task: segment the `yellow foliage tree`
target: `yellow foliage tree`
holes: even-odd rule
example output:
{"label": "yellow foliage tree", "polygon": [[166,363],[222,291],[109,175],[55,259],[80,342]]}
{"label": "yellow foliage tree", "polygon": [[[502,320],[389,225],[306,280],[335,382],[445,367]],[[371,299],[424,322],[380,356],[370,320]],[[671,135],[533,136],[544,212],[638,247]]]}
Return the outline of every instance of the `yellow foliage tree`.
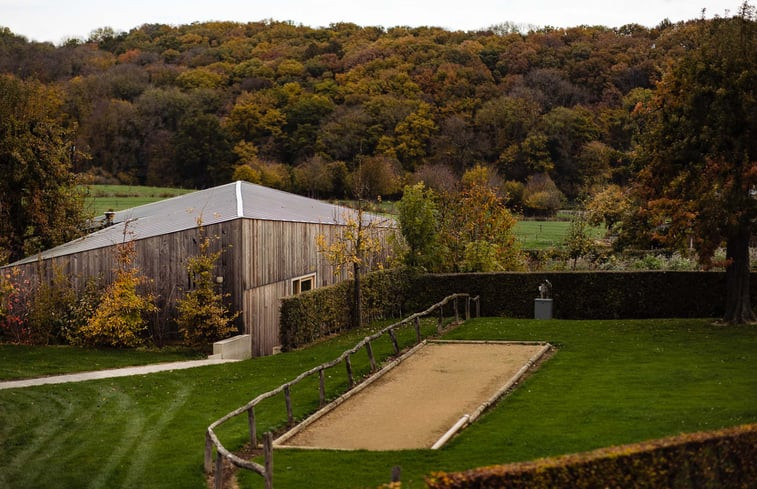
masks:
{"label": "yellow foliage tree", "polygon": [[177,304],[178,315],[177,320],[179,331],[188,346],[205,349],[211,343],[225,338],[237,331],[233,322],[239,313],[231,314],[223,301],[224,295],[216,290],[214,267],[223,251],[211,252],[212,239],[206,235],[201,223],[198,223],[199,241],[199,254],[188,260],[187,270],[191,277],[194,285]]}
{"label": "yellow foliage tree", "polygon": [[106,288],[100,305],[88,322],[79,329],[76,342],[87,346],[98,347],[133,348],[141,345],[145,342],[142,333],[147,329],[146,315],[155,312],[157,308],[154,303],[154,297],[150,294],[141,293],[140,288],[146,284],[147,280],[133,263],[135,254],[134,241],[121,243],[117,251],[118,268],[115,280]]}
{"label": "yellow foliage tree", "polygon": [[345,225],[340,239],[329,242],[323,234],[316,236],[316,243],[319,250],[334,268],[334,274],[340,274],[346,267],[354,281],[353,296],[353,323],[356,328],[362,326],[362,309],[361,276],[363,271],[367,271],[372,258],[382,251],[382,242],[378,235],[378,223],[374,220],[367,219],[361,204],[356,211],[345,214]]}

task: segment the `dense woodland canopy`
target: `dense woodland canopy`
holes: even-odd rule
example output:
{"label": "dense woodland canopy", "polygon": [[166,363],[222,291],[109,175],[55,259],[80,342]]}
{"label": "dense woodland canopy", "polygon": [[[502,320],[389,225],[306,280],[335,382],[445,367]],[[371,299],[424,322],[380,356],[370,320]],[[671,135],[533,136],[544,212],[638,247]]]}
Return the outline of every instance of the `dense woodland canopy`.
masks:
{"label": "dense woodland canopy", "polygon": [[508,23],[476,32],[455,32],[433,27],[361,27],[347,22],[316,29],[286,22],[267,21],[246,23],[214,22],[177,26],[150,24],[122,33],[103,28],[93,32],[87,41],[72,40],[59,46],[31,41],[0,27],[0,72],[57,88],[75,149],[74,169],[111,182],[201,188],[229,181],[242,164],[248,177],[269,185],[322,197],[342,197],[356,169],[372,196],[398,194],[401,182],[420,178],[437,187],[452,185],[465,171],[479,164],[493,169],[506,185],[513,202],[529,199],[528,207],[538,211],[543,188],[557,187],[569,200],[587,196],[609,183],[624,185],[632,174],[639,122],[633,112],[638,103],[647,99],[669,64],[685,51],[698,21],[675,24],[665,21],[653,29],[631,24],[615,29],[590,25],[566,29],[545,28],[523,33]]}

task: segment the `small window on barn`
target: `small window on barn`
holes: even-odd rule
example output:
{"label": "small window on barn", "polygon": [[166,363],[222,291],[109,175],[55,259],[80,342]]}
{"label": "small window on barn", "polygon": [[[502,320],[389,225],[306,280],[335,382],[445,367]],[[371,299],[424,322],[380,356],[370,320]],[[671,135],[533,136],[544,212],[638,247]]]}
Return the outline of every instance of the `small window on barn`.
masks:
{"label": "small window on barn", "polygon": [[316,274],[311,274],[293,279],[292,280],[292,295],[297,295],[310,290],[316,287]]}

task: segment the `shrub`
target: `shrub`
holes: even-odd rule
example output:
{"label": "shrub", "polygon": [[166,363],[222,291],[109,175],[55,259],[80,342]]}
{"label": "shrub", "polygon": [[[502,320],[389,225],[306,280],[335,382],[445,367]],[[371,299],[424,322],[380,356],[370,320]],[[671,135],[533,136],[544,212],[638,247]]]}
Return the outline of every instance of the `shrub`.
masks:
{"label": "shrub", "polygon": [[[36,344],[46,345],[52,343],[62,343],[66,341],[68,331],[74,319],[75,307],[77,303],[77,293],[70,279],[60,267],[54,266],[51,279],[42,281],[34,290],[30,301],[30,308],[28,316],[28,324],[32,342]],[[43,276],[40,270],[39,277]]]}
{"label": "shrub", "polygon": [[523,205],[531,214],[542,216],[549,216],[554,215],[561,206],[564,200],[564,196],[547,173],[529,176],[522,195]]}
{"label": "shrub", "polygon": [[[561,319],[593,319],[689,317],[715,317],[722,316],[725,296],[725,272],[648,271],[644,272],[578,272],[415,274],[409,269],[392,269],[366,275],[363,281],[363,310],[369,320],[391,317],[422,310],[453,293],[466,293],[481,297],[481,314],[485,316],[502,316],[532,318],[539,285],[547,278],[553,284],[554,316]],[[350,300],[351,282],[347,281],[334,286],[321,288],[281,300],[280,335],[284,350],[301,346],[327,335],[351,328],[352,305]],[[753,296],[757,293],[757,277],[752,280]]]}
{"label": "shrub", "polygon": [[22,344],[31,342],[31,336],[27,324],[30,297],[29,292],[31,288],[30,281],[22,276],[18,267],[0,272],[0,338],[10,342]]}
{"label": "shrub", "polygon": [[177,302],[178,315],[176,319],[179,331],[186,345],[196,348],[205,349],[214,342],[225,338],[236,332],[236,328],[233,323],[238,314],[230,314],[224,302],[224,295],[216,291],[214,270],[216,261],[220,258],[222,251],[210,252],[211,238],[204,234],[204,229],[200,224],[199,229],[199,254],[188,260],[187,270],[192,279],[194,286],[186,295]]}
{"label": "shrub", "polygon": [[[283,299],[281,304],[280,327],[280,338],[283,350],[287,351],[305,345],[318,339],[349,329],[353,324],[352,320],[353,314],[352,281],[348,280],[329,287],[315,289],[296,296]],[[409,292],[408,288],[409,280],[413,275],[407,269],[393,269],[374,272],[364,275],[362,282],[362,312],[366,321],[371,321],[391,317],[397,317],[403,313],[402,305]]]}
{"label": "shrub", "polygon": [[425,480],[429,489],[529,488],[572,487],[611,487],[657,489],[701,487],[751,488],[757,478],[757,425],[752,424],[705,433],[695,433],[635,444],[601,449],[590,452],[527,462],[481,468],[459,473],[436,473]]}
{"label": "shrub", "polygon": [[100,305],[86,324],[79,329],[76,336],[76,343],[98,347],[124,347],[128,348],[140,346],[144,341],[142,333],[147,329],[146,315],[156,311],[153,296],[149,294],[141,294],[140,289],[146,282],[139,269],[133,265],[135,250],[133,241],[119,245],[117,252],[118,267],[115,280],[106,288]]}

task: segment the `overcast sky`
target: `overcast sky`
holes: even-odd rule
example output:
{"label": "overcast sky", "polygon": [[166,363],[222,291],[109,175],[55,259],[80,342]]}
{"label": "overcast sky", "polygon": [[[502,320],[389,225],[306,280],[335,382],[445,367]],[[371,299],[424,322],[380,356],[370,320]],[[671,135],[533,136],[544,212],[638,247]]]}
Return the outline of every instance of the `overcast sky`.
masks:
{"label": "overcast sky", "polygon": [[111,27],[117,31],[126,31],[146,23],[159,23],[176,25],[213,20],[226,20],[245,22],[267,19],[286,20],[315,27],[341,22],[375,26],[437,26],[452,30],[476,30],[507,21],[527,25],[565,27],[587,24],[614,27],[632,23],[653,27],[666,18],[674,22],[698,18],[705,7],[708,17],[736,13],[741,0],[645,0],[625,1],[603,0],[389,0],[249,0],[245,1],[217,0],[0,0],[0,25],[32,40],[59,43],[67,38],[86,39],[93,30],[102,27]]}

